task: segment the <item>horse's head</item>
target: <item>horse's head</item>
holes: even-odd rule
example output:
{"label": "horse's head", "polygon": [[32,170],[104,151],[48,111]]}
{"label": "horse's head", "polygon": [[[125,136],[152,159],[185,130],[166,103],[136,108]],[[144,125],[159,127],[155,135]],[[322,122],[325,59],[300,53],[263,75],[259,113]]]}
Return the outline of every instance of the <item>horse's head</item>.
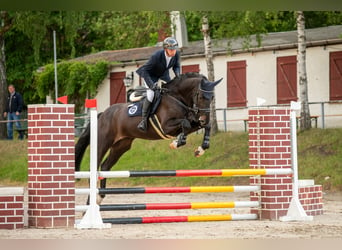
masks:
{"label": "horse's head", "polygon": [[209,117],[210,111],[210,105],[212,100],[214,96],[214,90],[215,86],[221,82],[222,78],[220,80],[213,82],[208,81],[205,77],[203,77],[198,87],[197,93],[194,97],[194,108],[198,110],[199,120],[200,126],[204,126],[208,124],[210,120],[210,115]]}
{"label": "horse's head", "polygon": [[206,126],[209,122],[210,104],[213,98],[214,94],[214,89],[217,84],[221,82],[222,79],[214,82],[210,82],[206,77],[198,73],[191,72],[182,75],[176,78],[166,85],[166,88],[168,88],[172,96],[180,100],[182,104],[186,104],[184,106],[189,112],[188,114],[192,116],[189,118],[195,122],[199,122],[200,126]]}

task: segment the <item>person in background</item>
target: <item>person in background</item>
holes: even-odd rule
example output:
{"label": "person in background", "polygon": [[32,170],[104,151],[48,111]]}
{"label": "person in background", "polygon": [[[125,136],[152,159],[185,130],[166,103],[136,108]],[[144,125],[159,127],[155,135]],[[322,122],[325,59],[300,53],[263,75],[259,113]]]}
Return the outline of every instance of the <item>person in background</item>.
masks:
{"label": "person in background", "polygon": [[169,70],[172,68],[175,75],[177,78],[180,74],[180,54],[177,50],[178,46],[178,43],[176,39],[172,37],[167,37],[163,42],[163,49],[158,51],[154,52],[147,62],[136,71],[144,80],[145,87],[147,87],[147,96],[143,102],[142,115],[142,121],[138,124],[138,128],[143,131],[147,131],[147,116],[149,112],[154,97],[154,93],[153,88],[155,88],[159,79],[169,83],[170,79]]}
{"label": "person in background", "polygon": [[[8,88],[9,93],[5,110],[4,115],[5,119],[7,117],[8,122],[7,123],[7,139],[9,140],[13,140],[13,123],[15,122],[17,129],[21,129],[21,125],[19,121],[20,119],[20,115],[22,111],[23,105],[23,99],[20,93],[19,93],[15,91],[15,87],[13,85],[9,85]],[[19,139],[21,139],[22,140],[24,136],[22,131],[20,131],[19,134]]]}

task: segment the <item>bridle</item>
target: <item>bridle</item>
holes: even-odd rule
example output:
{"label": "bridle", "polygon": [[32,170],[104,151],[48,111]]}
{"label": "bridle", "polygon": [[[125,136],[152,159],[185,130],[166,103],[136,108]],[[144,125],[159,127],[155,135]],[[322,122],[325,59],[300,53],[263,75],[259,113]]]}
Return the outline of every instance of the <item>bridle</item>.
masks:
{"label": "bridle", "polygon": [[214,94],[214,90],[211,91],[205,90],[201,88],[201,84],[199,82],[199,86],[193,98],[193,105],[194,106],[190,107],[180,100],[175,97],[169,93],[168,92],[168,89],[164,89],[164,87],[162,90],[164,93],[168,93],[168,95],[170,97],[174,100],[188,112],[192,112],[196,114],[194,115],[198,115],[199,112],[203,112],[208,113],[210,112],[210,108],[199,108],[198,106],[199,100],[199,96],[200,92],[210,93]]}
{"label": "bridle", "polygon": [[[197,110],[196,114],[200,112],[201,111],[205,112],[206,113],[210,113],[210,107],[208,108],[198,108],[199,98],[199,93],[201,92],[214,94],[214,90],[210,91],[202,89],[200,83],[199,86],[195,96],[197,97],[193,99],[195,100],[194,101],[193,108]],[[203,98],[207,99],[206,97]]]}

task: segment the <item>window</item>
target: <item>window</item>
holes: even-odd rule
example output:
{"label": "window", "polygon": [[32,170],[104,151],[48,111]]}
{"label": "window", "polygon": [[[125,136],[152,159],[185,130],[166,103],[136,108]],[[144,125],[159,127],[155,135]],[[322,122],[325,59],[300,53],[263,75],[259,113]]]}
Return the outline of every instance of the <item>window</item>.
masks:
{"label": "window", "polygon": [[236,61],[232,62],[227,62],[227,80],[228,78],[227,85],[227,107],[243,107],[247,106],[246,91],[246,61]]}

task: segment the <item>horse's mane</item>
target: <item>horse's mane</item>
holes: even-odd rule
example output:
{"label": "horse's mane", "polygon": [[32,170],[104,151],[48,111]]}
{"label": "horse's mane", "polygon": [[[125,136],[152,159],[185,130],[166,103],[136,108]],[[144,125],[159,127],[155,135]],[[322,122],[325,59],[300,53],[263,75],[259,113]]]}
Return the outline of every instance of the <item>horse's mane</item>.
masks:
{"label": "horse's mane", "polygon": [[184,74],[179,75],[181,76],[176,77],[169,82],[168,83],[166,86],[166,88],[170,89],[177,88],[178,84],[182,83],[183,84],[186,79],[193,78],[202,78],[206,80],[207,78],[203,75],[196,72],[188,72]]}

